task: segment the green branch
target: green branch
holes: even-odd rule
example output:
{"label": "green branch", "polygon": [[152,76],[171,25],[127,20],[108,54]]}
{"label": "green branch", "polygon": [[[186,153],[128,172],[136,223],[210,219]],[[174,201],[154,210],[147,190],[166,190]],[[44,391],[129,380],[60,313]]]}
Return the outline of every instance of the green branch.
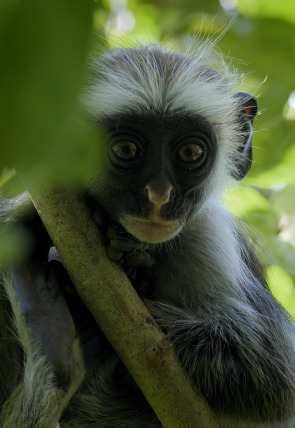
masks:
{"label": "green branch", "polygon": [[101,237],[86,208],[76,196],[66,191],[53,190],[41,192],[33,188],[29,190],[36,208],[44,223],[67,269],[79,295],[89,310],[151,405],[163,426],[167,428],[217,428],[218,426],[214,415],[202,396],[193,386],[187,375],[179,364],[173,352],[172,346],[158,326],[136,293],[123,271],[106,257],[105,249],[101,242]]}

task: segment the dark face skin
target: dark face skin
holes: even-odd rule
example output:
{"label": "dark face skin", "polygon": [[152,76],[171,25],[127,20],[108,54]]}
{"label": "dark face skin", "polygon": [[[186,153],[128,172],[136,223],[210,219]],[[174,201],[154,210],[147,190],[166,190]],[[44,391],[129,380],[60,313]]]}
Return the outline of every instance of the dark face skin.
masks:
{"label": "dark face skin", "polygon": [[121,116],[105,123],[107,133],[106,149],[107,157],[105,177],[106,185],[96,188],[94,183],[91,193],[107,211],[110,216],[130,233],[141,241],[146,242],[163,242],[175,236],[182,228],[192,207],[198,205],[202,198],[202,188],[209,176],[215,162],[217,148],[215,135],[211,126],[203,119],[198,116],[192,116],[186,115],[163,118],[152,116],[148,118],[131,116]]}

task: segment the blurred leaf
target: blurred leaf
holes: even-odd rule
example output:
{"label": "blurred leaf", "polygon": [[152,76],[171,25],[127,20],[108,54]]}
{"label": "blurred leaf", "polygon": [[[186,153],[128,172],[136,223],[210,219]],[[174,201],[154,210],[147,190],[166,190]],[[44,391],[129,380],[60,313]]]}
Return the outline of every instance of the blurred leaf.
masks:
{"label": "blurred leaf", "polygon": [[294,0],[283,0],[279,1],[275,0],[262,0],[256,1],[242,0],[238,0],[238,6],[243,14],[253,16],[259,16],[281,18],[291,22],[295,22],[295,15]]}
{"label": "blurred leaf", "polygon": [[293,316],[295,319],[295,285],[293,280],[289,274],[278,266],[271,266],[267,268],[267,281],[273,294],[278,301],[285,307],[292,317]]}
{"label": "blurred leaf", "polygon": [[287,272],[293,277],[295,277],[295,251],[290,245],[286,243],[281,241],[278,237],[272,236],[264,236],[264,251],[267,252],[267,256],[264,260],[265,263],[269,265],[270,263],[278,266]]}
{"label": "blurred leaf", "polygon": [[59,175],[63,178],[69,175],[79,175],[98,154],[91,133],[83,128],[75,119],[80,88],[85,69],[86,53],[90,35],[93,4],[92,0],[51,0],[46,2],[38,0],[20,0],[1,3],[0,10],[0,45],[1,59],[0,80],[1,84],[0,117],[1,140],[0,144],[1,158],[1,165],[15,166],[19,164],[33,175]]}
{"label": "blurred leaf", "polygon": [[23,261],[24,255],[29,252],[33,244],[30,234],[26,234],[24,230],[18,229],[7,231],[4,227],[0,226],[0,269],[2,269],[12,262],[12,261],[16,263]]}
{"label": "blurred leaf", "polygon": [[0,175],[0,189],[8,183],[14,177],[16,173],[14,169],[12,169],[4,168]]}
{"label": "blurred leaf", "polygon": [[282,214],[290,215],[295,214],[295,185],[294,187],[288,186],[274,193],[271,198],[271,201],[275,209]]}
{"label": "blurred leaf", "polygon": [[229,189],[226,193],[224,197],[224,202],[228,207],[236,216],[240,217],[244,217],[248,215],[252,211],[260,210],[263,211],[269,210],[269,202],[256,190],[254,188],[242,186],[236,189]]}
{"label": "blurred leaf", "polygon": [[264,165],[264,170],[261,166],[261,170],[259,174],[255,176],[251,176],[245,180],[247,183],[262,187],[266,187],[267,188],[280,185],[295,185],[295,143],[289,146],[284,152],[281,161],[275,167],[267,169],[267,165]]}
{"label": "blurred leaf", "polygon": [[278,229],[279,216],[274,211],[270,209],[270,205],[268,200],[263,195],[253,188],[247,187],[243,187],[238,189],[227,192],[224,201],[231,211],[237,216],[256,229],[252,232],[261,235],[272,236],[277,233]]}

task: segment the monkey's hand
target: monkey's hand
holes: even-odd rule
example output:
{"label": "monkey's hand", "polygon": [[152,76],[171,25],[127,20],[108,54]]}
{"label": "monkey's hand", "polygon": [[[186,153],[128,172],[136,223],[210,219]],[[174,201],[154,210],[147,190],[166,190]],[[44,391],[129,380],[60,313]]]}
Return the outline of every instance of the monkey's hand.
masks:
{"label": "monkey's hand", "polygon": [[149,244],[141,242],[128,233],[121,225],[113,223],[109,218],[106,213],[96,205],[94,210],[92,212],[92,217],[103,236],[107,251],[107,255],[109,259],[121,265],[125,271],[126,274],[140,295],[144,295],[148,294],[147,290],[151,291],[151,284],[153,283],[151,267],[154,265],[154,261],[149,251]]}
{"label": "monkey's hand", "polygon": [[108,215],[98,204],[92,197],[87,197],[86,202],[91,211],[93,219],[104,238],[104,242],[106,246],[109,259],[122,265],[128,271],[128,267],[133,268],[140,266],[151,267],[153,263],[152,258],[148,252],[148,244],[141,242],[128,233],[121,225],[113,222]]}
{"label": "monkey's hand", "polygon": [[151,256],[148,251],[148,245],[139,241],[123,229],[121,225],[113,224],[107,229],[106,235],[107,239],[107,254],[109,258],[113,261],[118,262],[126,268],[128,267],[133,268],[140,266],[151,267],[153,264],[153,260]]}
{"label": "monkey's hand", "polygon": [[148,245],[139,241],[127,232],[119,225],[111,225],[108,229],[106,234],[108,241],[107,250],[107,254],[110,260],[120,263],[129,279],[130,279],[137,292],[143,297],[148,297],[152,290],[153,280],[152,267],[154,263],[152,256],[148,253]]}

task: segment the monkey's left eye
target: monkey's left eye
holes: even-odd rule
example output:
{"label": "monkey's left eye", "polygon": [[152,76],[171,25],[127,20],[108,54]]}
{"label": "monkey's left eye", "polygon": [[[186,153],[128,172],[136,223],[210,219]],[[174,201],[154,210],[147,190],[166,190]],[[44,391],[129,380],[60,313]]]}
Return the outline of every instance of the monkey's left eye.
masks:
{"label": "monkey's left eye", "polygon": [[186,162],[194,162],[198,160],[203,154],[204,153],[204,149],[199,145],[195,143],[186,143],[188,144],[184,144],[179,148],[178,155],[181,161]]}
{"label": "monkey's left eye", "polygon": [[132,159],[136,157],[138,153],[138,149],[136,145],[134,143],[126,141],[123,142],[119,142],[113,145],[112,148],[113,152],[115,153],[117,157],[124,160],[128,160]]}

